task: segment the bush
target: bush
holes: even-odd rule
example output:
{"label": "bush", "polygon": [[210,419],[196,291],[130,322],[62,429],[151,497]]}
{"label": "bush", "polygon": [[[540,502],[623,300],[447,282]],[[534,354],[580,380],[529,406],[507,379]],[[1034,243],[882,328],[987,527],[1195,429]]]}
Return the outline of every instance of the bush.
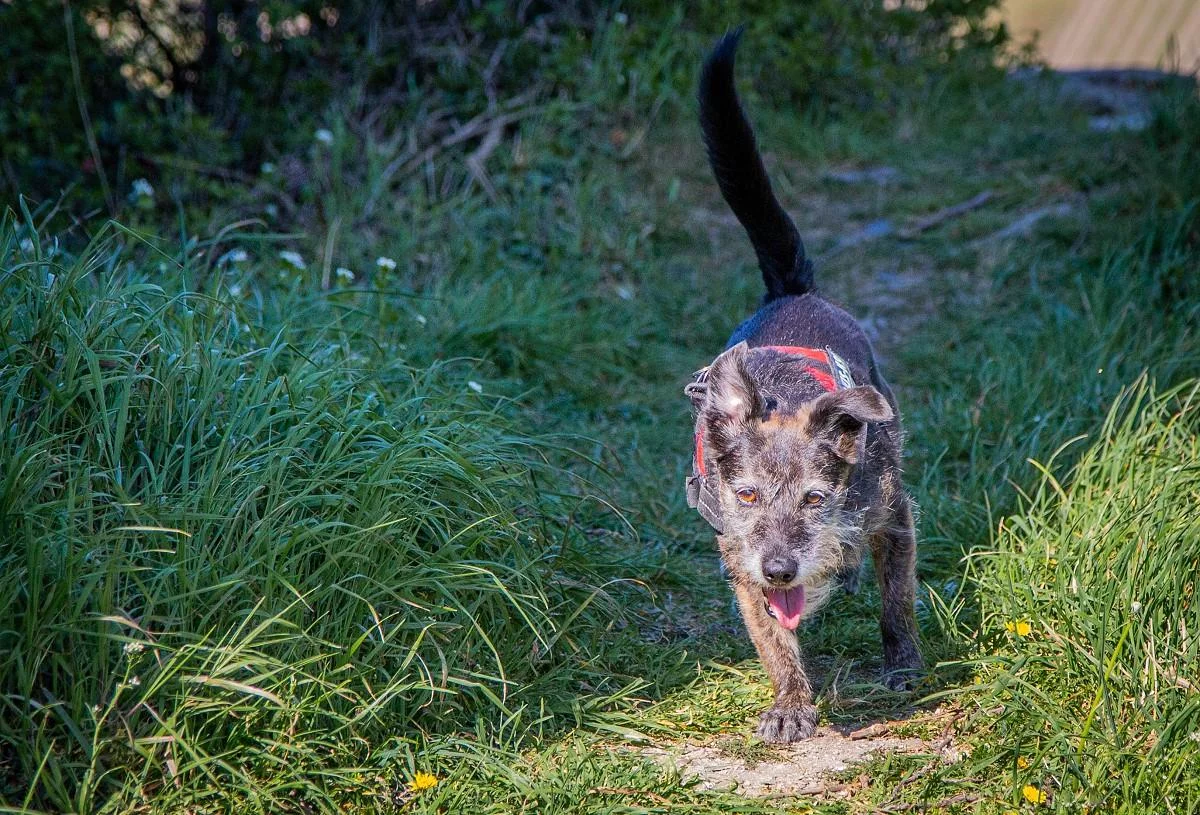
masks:
{"label": "bush", "polygon": [[[805,4],[760,0],[684,7],[674,1],[640,4],[623,13],[589,0],[566,3],[484,3],[472,0],[390,5],[358,0],[330,5],[318,0],[272,0],[253,4],[223,0],[192,4],[136,3],[123,0],[86,0],[68,5],[66,16],[55,6],[32,3],[0,4],[0,31],[5,31],[5,78],[15,97],[0,115],[0,142],[6,145],[3,180],[7,196],[51,197],[78,180],[103,198],[113,214],[133,178],[158,176],[180,165],[213,176],[249,180],[263,161],[303,151],[331,105],[346,109],[360,131],[419,139],[421,150],[449,134],[446,128],[522,95],[606,104],[639,101],[648,82],[692,94],[698,56],[726,26],[747,22],[759,60],[759,86],[783,103],[868,109],[969,62],[974,78],[991,63],[1006,34],[988,15],[999,0],[946,0],[890,9],[882,0],[825,0]],[[73,38],[61,36],[69,18]]]}
{"label": "bush", "polygon": [[[403,786],[404,761],[423,732],[448,732],[494,718],[511,724],[527,704],[545,718],[570,709],[569,695],[543,699],[545,677],[573,664],[564,629],[594,600],[584,548],[563,520],[574,506],[543,486],[563,477],[544,463],[546,443],[516,431],[496,406],[438,367],[412,370],[388,348],[371,359],[353,356],[338,339],[344,327],[330,314],[295,321],[331,329],[267,331],[217,283],[205,295],[155,284],[157,263],[187,279],[197,273],[186,256],[138,262],[110,228],[77,258],[46,253],[36,234],[7,220],[0,228],[0,460],[6,462],[0,505],[0,799],[61,811],[122,810],[146,800],[166,811],[312,811]],[[301,296],[257,291],[294,316],[317,306]],[[352,770],[371,759],[387,766],[369,777]]]}

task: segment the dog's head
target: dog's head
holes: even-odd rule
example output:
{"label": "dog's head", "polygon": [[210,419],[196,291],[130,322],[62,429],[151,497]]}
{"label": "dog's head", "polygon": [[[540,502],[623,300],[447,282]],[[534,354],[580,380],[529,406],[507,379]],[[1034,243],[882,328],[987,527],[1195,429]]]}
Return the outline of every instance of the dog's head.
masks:
{"label": "dog's head", "polygon": [[828,595],[835,576],[851,558],[857,559],[863,518],[846,504],[852,474],[866,453],[867,424],[889,421],[894,415],[886,399],[873,387],[856,387],[824,392],[802,401],[785,398],[800,386],[799,368],[761,360],[743,343],[726,351],[709,367],[706,396],[699,406],[698,424],[705,441],[705,459],[717,472],[722,526],[721,549],[735,579],[762,590],[770,611],[786,628],[795,629],[805,611],[815,609]]}

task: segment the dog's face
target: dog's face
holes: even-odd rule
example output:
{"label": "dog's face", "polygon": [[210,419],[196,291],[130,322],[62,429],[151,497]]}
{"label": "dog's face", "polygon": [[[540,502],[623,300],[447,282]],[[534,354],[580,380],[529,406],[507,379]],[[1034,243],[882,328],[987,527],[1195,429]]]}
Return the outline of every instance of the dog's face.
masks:
{"label": "dog's face", "polygon": [[708,370],[708,392],[699,412],[709,457],[718,471],[723,530],[720,543],[725,562],[737,580],[762,589],[769,610],[786,628],[795,629],[804,613],[813,611],[827,597],[835,576],[851,558],[858,559],[863,517],[845,505],[852,471],[864,454],[867,423],[891,420],[893,411],[875,388],[861,387],[832,391],[791,406],[778,394],[790,390],[786,372],[767,384],[756,382],[748,364],[751,352],[743,343],[722,354]]}

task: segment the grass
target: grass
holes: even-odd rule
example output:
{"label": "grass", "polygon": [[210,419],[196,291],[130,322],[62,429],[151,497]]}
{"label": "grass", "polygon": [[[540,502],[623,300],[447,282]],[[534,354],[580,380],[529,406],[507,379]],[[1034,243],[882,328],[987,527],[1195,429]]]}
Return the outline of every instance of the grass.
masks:
{"label": "grass", "polygon": [[1200,655],[1194,634],[1200,622],[1195,598],[1199,531],[1195,515],[1187,511],[1200,487],[1197,380],[1159,393],[1142,379],[1116,400],[1091,444],[1064,479],[1055,477],[1053,462],[1042,465],[1046,474],[1022,502],[1021,511],[999,524],[991,549],[972,557],[971,574],[981,599],[982,625],[994,653],[980,660],[980,705],[998,704],[1005,711],[985,728],[1001,747],[989,757],[997,768],[1004,767],[1014,789],[1032,784],[1063,808],[1132,812],[1162,808],[1192,812],[1200,803],[1194,767],[1200,745],[1200,711],[1194,687]]}
{"label": "grass", "polygon": [[[342,125],[309,155],[308,217],[255,211],[283,194],[267,176],[232,211],[184,216],[171,241],[143,237],[164,222],[135,213],[140,228],[60,223],[49,206],[8,215],[0,227],[0,707],[0,808],[20,812],[695,812],[858,811],[893,804],[953,812],[965,782],[978,810],[1196,810],[1197,713],[1194,578],[1196,458],[1194,270],[1198,259],[1195,99],[1164,98],[1147,134],[1097,135],[1046,86],[929,87],[902,103],[895,120],[808,121],[755,109],[779,185],[817,253],[860,225],[884,217],[900,224],[992,188],[994,204],[908,241],[883,239],[828,256],[821,285],[878,329],[885,365],[907,414],[909,483],[922,509],[919,620],[933,671],[924,691],[952,703],[965,758],[882,757],[849,799],[754,800],[703,791],[639,752],[642,745],[702,741],[752,763],[770,755],[746,734],[770,694],[721,586],[708,533],[682,500],[690,424],[680,386],[714,354],[760,293],[748,250],[711,188],[683,94],[670,78],[686,55],[664,34],[618,96],[601,86],[523,121],[520,144],[502,147],[488,165],[492,192],[472,182],[454,154],[379,191],[368,183],[394,156]],[[909,716],[906,733],[936,736],[942,723],[871,682],[879,662],[873,590],[827,609],[802,635],[820,673],[822,717],[842,725]],[[1017,242],[990,237],[1029,208],[1068,199],[1075,210]],[[885,163],[899,176],[884,188],[831,182],[829,168]],[[612,36],[595,45],[594,64],[613,65],[621,46]],[[644,133],[635,143],[613,135],[632,121]],[[300,252],[305,269],[279,258],[280,249]],[[261,214],[280,231],[240,223]],[[438,782],[417,790],[418,771]]]}

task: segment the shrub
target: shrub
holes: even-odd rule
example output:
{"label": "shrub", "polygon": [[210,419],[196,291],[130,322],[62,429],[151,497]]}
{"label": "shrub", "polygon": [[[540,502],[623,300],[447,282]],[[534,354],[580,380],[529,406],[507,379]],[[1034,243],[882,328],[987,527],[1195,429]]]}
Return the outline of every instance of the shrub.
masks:
{"label": "shrub", "polygon": [[[47,253],[29,227],[18,231],[10,218],[0,228],[0,457],[5,463],[0,497],[0,799],[78,813],[150,800],[167,810],[281,811],[331,808],[370,787],[392,787],[420,733],[469,727],[492,716],[510,722],[527,703],[550,715],[570,702],[540,699],[539,679],[569,664],[565,629],[594,597],[581,548],[563,521],[572,505],[541,486],[560,477],[544,463],[546,444],[517,431],[496,407],[438,367],[415,371],[387,350],[370,360],[352,355],[333,329],[267,331],[219,285],[205,294],[161,287],[155,261],[137,261],[108,229],[77,257]],[[391,759],[381,777],[355,775],[369,748],[374,761]],[[189,261],[183,256],[161,261],[186,279]],[[282,306],[292,314],[313,305],[294,295]]]}

